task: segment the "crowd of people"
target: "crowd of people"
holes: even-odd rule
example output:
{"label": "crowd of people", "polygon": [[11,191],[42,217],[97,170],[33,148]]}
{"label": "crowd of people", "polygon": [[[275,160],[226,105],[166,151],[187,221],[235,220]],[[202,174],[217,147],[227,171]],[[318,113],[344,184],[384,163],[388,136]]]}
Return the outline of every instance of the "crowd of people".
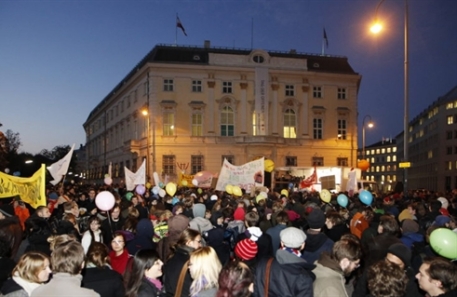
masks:
{"label": "crowd of people", "polygon": [[[430,243],[431,234],[438,229],[452,230],[457,237],[457,191],[444,194],[424,191],[412,191],[407,195],[390,193],[375,198],[370,205],[363,204],[356,194],[349,198],[346,208],[339,205],[335,193],[329,203],[323,201],[317,192],[268,192],[264,187],[238,197],[228,193],[205,189],[182,187],[172,196],[156,196],[150,189],[142,194],[117,186],[69,186],[47,189],[48,205],[32,209],[18,197],[0,200],[0,296],[79,296],[132,297],[140,296],[221,297],[299,296],[308,297],[420,297],[457,297],[457,260],[446,257]],[[109,191],[114,195],[116,204],[110,210],[104,211],[97,207],[96,197],[102,191]]]}

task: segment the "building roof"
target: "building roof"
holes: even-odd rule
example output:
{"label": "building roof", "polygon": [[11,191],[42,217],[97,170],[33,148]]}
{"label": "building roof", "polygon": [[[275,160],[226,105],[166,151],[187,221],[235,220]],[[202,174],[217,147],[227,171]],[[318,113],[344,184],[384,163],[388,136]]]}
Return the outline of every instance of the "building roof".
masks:
{"label": "building roof", "polygon": [[396,139],[394,138],[386,138],[382,140],[370,145],[365,147],[366,148],[371,148],[382,147],[394,145],[396,144]]}
{"label": "building roof", "polygon": [[[248,55],[256,49],[241,49],[217,47],[211,47],[209,45],[200,47],[194,46],[182,46],[159,44],[154,47],[113,89],[91,112],[87,118],[86,122],[105,104],[107,103],[112,96],[116,94],[129,79],[134,76],[136,72],[148,63],[192,64],[197,65],[209,65],[209,54],[216,54]],[[341,56],[335,56],[304,53],[299,53],[294,50],[288,52],[274,51],[265,51],[272,57],[303,59],[307,59],[307,68],[309,72],[335,73],[357,75],[348,62],[347,57]]]}

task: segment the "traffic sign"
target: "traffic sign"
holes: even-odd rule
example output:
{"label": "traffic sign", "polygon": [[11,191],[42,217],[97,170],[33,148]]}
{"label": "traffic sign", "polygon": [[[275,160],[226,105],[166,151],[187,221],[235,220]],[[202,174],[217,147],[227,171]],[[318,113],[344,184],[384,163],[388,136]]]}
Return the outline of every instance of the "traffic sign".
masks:
{"label": "traffic sign", "polygon": [[411,163],[409,162],[400,162],[399,165],[400,168],[407,168],[411,167]]}

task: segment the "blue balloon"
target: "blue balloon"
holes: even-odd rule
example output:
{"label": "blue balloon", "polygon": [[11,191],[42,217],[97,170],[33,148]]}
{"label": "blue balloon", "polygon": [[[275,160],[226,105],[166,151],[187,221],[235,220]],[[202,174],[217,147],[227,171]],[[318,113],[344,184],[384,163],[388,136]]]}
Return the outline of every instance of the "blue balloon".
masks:
{"label": "blue balloon", "polygon": [[348,202],[348,197],[344,194],[339,194],[337,197],[337,201],[340,206],[345,208],[346,206],[347,208]]}
{"label": "blue balloon", "polygon": [[361,190],[359,193],[359,198],[361,202],[368,206],[370,206],[373,200],[373,198],[372,193],[366,190]]}

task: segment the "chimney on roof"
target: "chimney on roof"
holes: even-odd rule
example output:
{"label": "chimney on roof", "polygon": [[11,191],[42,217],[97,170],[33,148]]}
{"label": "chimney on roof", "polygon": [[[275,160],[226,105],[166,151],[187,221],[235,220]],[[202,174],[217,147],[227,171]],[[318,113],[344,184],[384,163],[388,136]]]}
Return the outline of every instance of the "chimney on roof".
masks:
{"label": "chimney on roof", "polygon": [[205,40],[204,43],[204,47],[205,49],[209,49],[211,46],[210,40]]}
{"label": "chimney on roof", "polygon": [[292,54],[296,54],[297,53],[296,49],[290,49],[289,53]]}

